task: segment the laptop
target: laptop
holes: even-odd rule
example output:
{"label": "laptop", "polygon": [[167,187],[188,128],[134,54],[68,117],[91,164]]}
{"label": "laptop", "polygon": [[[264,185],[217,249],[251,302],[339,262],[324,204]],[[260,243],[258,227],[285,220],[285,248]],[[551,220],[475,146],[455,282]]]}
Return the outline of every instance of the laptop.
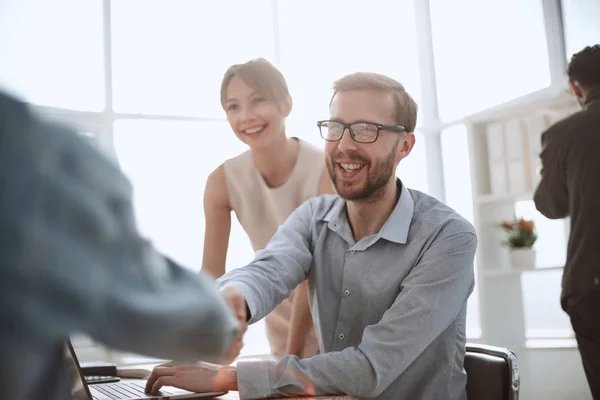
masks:
{"label": "laptop", "polygon": [[159,400],[182,399],[209,399],[227,394],[227,392],[195,393],[168,386],[163,387],[158,394],[154,395],[146,394],[145,391],[146,380],[134,380],[115,383],[108,383],[89,385],[87,384],[81,371],[80,365],[72,345],[70,341],[66,341],[68,350],[66,353],[69,371],[73,381],[72,388],[72,395],[75,400],[130,400],[153,399]]}

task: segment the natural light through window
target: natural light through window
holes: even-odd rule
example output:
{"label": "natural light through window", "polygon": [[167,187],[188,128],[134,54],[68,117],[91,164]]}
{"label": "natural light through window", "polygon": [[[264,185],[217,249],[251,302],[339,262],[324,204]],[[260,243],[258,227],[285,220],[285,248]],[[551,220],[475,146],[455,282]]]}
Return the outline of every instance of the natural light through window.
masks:
{"label": "natural light through window", "polygon": [[[115,146],[121,167],[134,185],[134,205],[140,229],[160,251],[187,267],[197,271],[201,269],[204,232],[203,194],[207,176],[223,161],[244,151],[245,147],[234,135],[227,122],[181,122],[153,120],[118,120],[114,127]],[[254,253],[245,233],[232,214],[232,229],[227,257],[227,270],[243,266],[251,261]],[[245,346],[242,355],[269,354],[269,348],[262,321],[251,326],[245,338]]]}
{"label": "natural light through window", "polygon": [[572,0],[561,0],[561,7],[563,18],[565,37],[566,54],[568,60],[575,53],[590,45],[600,43],[600,1]]}
{"label": "natural light through window", "polygon": [[[121,166],[134,185],[134,202],[140,228],[144,234],[148,235],[159,249],[189,268],[199,270],[201,266],[204,231],[203,196],[207,176],[222,162],[244,150],[244,145],[234,136],[227,122],[184,122],[145,120],[119,120],[115,123],[114,138],[116,152]],[[229,253],[229,260],[234,264],[247,263],[253,252],[248,253],[239,243],[233,242],[237,251]]]}
{"label": "natural light through window", "polygon": [[0,88],[4,86],[28,101],[36,104],[85,111],[102,111],[105,105],[104,90],[103,38],[102,17],[102,0],[97,0],[2,0],[2,13],[0,13]]}
{"label": "natural light through window", "polygon": [[222,77],[228,67],[233,64],[247,61],[252,58],[262,57],[273,60],[274,52],[273,23],[270,0],[224,0],[207,2],[194,0],[180,0],[165,2],[151,2],[140,0],[112,1],[112,6],[114,105],[116,111],[129,113],[183,115],[217,118],[224,118],[219,99],[219,90]]}
{"label": "natural light through window", "polygon": [[[289,119],[289,124],[299,136],[313,142],[320,140],[314,122],[328,117],[328,105],[332,94],[331,89],[334,81],[349,73],[360,71],[379,72],[400,81],[419,104],[420,102],[420,79],[417,54],[415,20],[412,0],[372,0],[366,8],[364,1],[348,0],[319,1],[315,0],[292,1],[280,0],[278,4],[279,12],[279,37],[280,66],[288,81],[291,93],[295,101],[295,109]],[[391,18],[381,20],[383,15]]]}
{"label": "natural light through window", "polygon": [[508,101],[546,87],[550,84],[550,73],[541,0],[515,0],[493,1],[467,0],[430,0],[436,79],[440,114],[443,120],[452,120]]}

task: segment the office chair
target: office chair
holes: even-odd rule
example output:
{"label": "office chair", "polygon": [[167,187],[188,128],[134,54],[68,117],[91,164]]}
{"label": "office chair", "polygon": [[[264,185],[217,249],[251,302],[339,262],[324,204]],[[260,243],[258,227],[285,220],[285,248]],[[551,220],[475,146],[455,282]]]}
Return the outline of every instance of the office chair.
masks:
{"label": "office chair", "polygon": [[464,362],[464,366],[467,374],[467,400],[518,400],[518,395],[520,387],[520,378],[518,361],[514,353],[508,349],[485,345],[475,344],[470,343],[466,345],[466,354]]}

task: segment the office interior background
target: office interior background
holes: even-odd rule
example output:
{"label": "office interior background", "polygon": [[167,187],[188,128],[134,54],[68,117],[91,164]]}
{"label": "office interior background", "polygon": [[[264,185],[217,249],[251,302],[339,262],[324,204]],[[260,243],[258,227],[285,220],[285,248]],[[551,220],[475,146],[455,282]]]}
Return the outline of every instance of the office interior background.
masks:
{"label": "office interior background", "polygon": [[[204,232],[203,191],[208,174],[224,161],[246,149],[232,133],[219,102],[220,81],[228,66],[262,56],[279,67],[288,81],[295,106],[287,123],[287,132],[323,148],[315,122],[327,117],[332,82],[347,73],[370,70],[388,75],[402,82],[420,105],[416,145],[410,156],[399,164],[398,174],[408,187],[428,193],[448,203],[476,226],[480,242],[476,262],[477,284],[469,303],[467,326],[469,341],[509,347],[519,356],[523,399],[591,399],[569,321],[559,305],[560,285],[568,235],[568,220],[547,220],[536,211],[531,198],[539,134],[548,125],[578,109],[567,90],[566,67],[569,56],[590,44],[600,43],[600,2],[596,0],[225,0],[113,0],[2,0],[4,13],[0,17],[0,84],[22,97],[48,118],[70,122],[118,163],[134,184],[136,213],[141,231],[162,251],[193,270],[200,270]],[[497,223],[513,216],[534,219],[538,232],[536,267],[523,272],[510,268]],[[238,268],[251,260],[254,251],[234,217],[226,268]],[[83,337],[75,341],[84,359],[103,357],[126,363],[140,362],[140,356],[112,352]],[[242,357],[260,357],[270,350],[260,322],[248,331]],[[521,162],[510,166],[513,151]]]}

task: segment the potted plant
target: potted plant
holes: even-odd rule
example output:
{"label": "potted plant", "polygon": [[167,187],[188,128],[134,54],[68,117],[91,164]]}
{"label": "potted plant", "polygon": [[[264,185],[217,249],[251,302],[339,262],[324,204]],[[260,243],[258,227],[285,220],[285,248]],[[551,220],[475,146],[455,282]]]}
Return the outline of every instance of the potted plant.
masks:
{"label": "potted plant", "polygon": [[509,255],[511,266],[517,269],[531,269],[535,268],[536,253],[533,246],[536,241],[537,237],[535,229],[534,221],[521,218],[513,221],[504,221],[499,225],[507,233],[507,239],[503,242],[509,249]]}

